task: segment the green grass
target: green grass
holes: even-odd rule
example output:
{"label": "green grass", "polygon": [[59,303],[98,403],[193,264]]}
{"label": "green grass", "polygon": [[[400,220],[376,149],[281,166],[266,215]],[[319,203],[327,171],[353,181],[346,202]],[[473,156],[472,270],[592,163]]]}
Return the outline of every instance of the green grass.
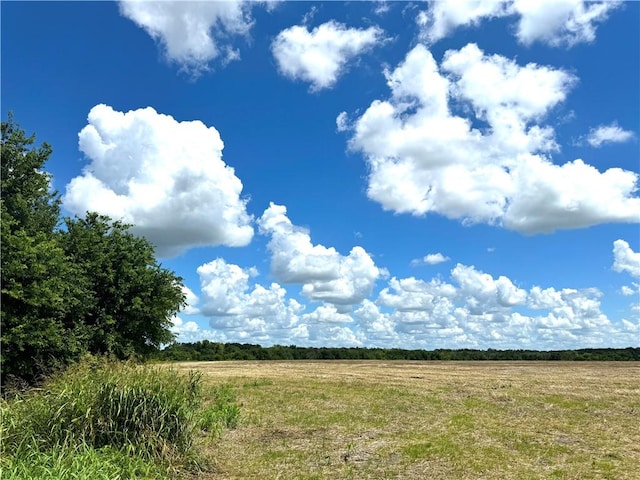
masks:
{"label": "green grass", "polygon": [[85,446],[74,448],[57,446],[46,452],[40,450],[26,448],[21,451],[19,457],[13,455],[3,459],[0,463],[0,477],[4,480],[26,480],[30,479],[51,480],[67,479],[90,480],[139,479],[158,479],[167,478],[167,469],[119,449],[105,447],[98,449]]}
{"label": "green grass", "polygon": [[230,386],[204,387],[201,372],[193,371],[180,373],[164,368],[88,359],[47,380],[41,388],[27,392],[0,404],[1,424],[0,477],[10,479],[44,478],[57,479],[112,479],[165,478],[178,472],[206,468],[207,460],[201,453],[202,437],[219,437],[223,430],[237,426],[240,411]]}
{"label": "green grass", "polygon": [[235,401],[235,394],[229,385],[224,385],[211,387],[208,397],[210,399],[207,406],[200,412],[199,427],[204,431],[209,432],[215,437],[219,436],[224,429],[235,429],[238,425],[240,414],[240,407]]}
{"label": "green grass", "polygon": [[454,459],[460,457],[461,453],[461,447],[451,438],[447,436],[432,437],[431,440],[427,442],[410,444],[402,448],[402,453],[412,460],[433,457],[444,457],[450,459]]}
{"label": "green grass", "polygon": [[184,364],[184,368],[198,367],[204,374],[205,383],[235,385],[243,414],[236,430],[225,436],[225,441],[209,447],[216,460],[216,474],[205,478],[242,479],[250,478],[415,479],[542,479],[591,480],[615,479],[640,480],[640,431],[634,421],[640,411],[640,365],[603,363],[413,362],[231,362]]}

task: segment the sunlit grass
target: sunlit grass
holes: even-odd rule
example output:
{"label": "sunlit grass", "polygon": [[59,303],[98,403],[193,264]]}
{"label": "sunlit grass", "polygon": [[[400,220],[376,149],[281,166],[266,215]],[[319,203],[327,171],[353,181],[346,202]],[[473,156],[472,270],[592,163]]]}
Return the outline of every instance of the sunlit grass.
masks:
{"label": "sunlit grass", "polygon": [[592,363],[506,363],[330,362],[223,362],[182,365],[178,368],[201,368],[206,382],[233,385],[243,406],[239,427],[209,450],[216,461],[215,478],[233,479],[256,478],[309,479],[313,478],[478,479],[640,479],[640,431],[637,420],[640,413],[640,366],[636,364]]}
{"label": "sunlit grass", "polygon": [[167,478],[167,470],[154,463],[134,455],[129,454],[121,449],[115,449],[108,447],[97,449],[86,446],[80,446],[73,448],[58,446],[45,452],[36,449],[24,448],[18,456],[6,456],[0,463],[0,477],[4,480],[27,480],[31,479],[50,480],[70,479],[85,480],[144,479],[158,479]]}
{"label": "sunlit grass", "polygon": [[237,426],[240,411],[230,386],[203,386],[201,373],[193,371],[179,373],[162,367],[151,367],[92,359],[88,359],[52,377],[42,387],[1,402],[0,449],[0,477],[11,479],[49,478],[54,479],[87,479],[164,478],[182,471],[202,470],[208,463],[201,451],[202,438],[219,437],[223,430]]}

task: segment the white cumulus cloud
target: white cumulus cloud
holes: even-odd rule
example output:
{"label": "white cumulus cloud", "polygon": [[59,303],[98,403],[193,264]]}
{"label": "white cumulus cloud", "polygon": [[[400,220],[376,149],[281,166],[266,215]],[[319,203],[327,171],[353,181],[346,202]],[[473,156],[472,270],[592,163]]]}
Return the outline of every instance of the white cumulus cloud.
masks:
{"label": "white cumulus cloud", "polygon": [[175,334],[177,342],[190,342],[202,340],[202,332],[198,324],[193,321],[185,321],[179,317],[176,316],[172,318],[172,324],[170,328],[171,333]]}
{"label": "white cumulus cloud", "polygon": [[640,278],[640,252],[635,252],[625,240],[619,239],[614,241],[613,248],[614,259],[613,270],[617,272],[621,272],[625,271],[635,278]]}
{"label": "white cumulus cloud", "polygon": [[246,213],[246,200],[241,198],[242,183],[235,173],[222,159],[223,143],[217,130],[198,121],[176,121],[172,116],[160,114],[150,107],[121,113],[106,105],[97,105],[89,112],[88,125],[79,132],[79,148],[90,161],[81,175],[73,178],[67,186],[63,199],[65,208],[74,214],[83,215],[87,211],[95,211],[134,225],[133,232],[146,237],[155,245],[160,256],[173,256],[195,246],[215,245],[246,246],[253,237],[252,218]]}
{"label": "white cumulus cloud", "polygon": [[389,287],[382,289],[378,297],[377,302],[379,305],[392,308],[399,312],[425,312],[436,316],[436,312],[441,312],[450,310],[453,304],[452,301],[456,294],[456,290],[454,286],[438,279],[433,279],[428,282],[423,280],[412,277],[400,279],[394,277],[389,280]]}
{"label": "white cumulus cloud", "polygon": [[199,267],[197,271],[201,282],[201,292],[202,306],[199,312],[209,319],[211,330],[193,330],[193,325],[179,324],[173,329],[183,337],[195,338],[199,335],[203,338],[216,338],[217,341],[258,343],[264,345],[278,344],[354,346],[362,344],[352,329],[353,317],[331,304],[318,305],[312,312],[304,313],[305,307],[294,299],[290,297],[285,289],[277,283],[273,283],[267,287],[251,281],[258,273],[254,267],[243,268],[218,258]]}
{"label": "white cumulus cloud", "polygon": [[[451,269],[449,282],[439,278],[425,279],[392,277],[376,298],[365,298],[351,310],[343,310],[340,305],[322,303],[306,313],[305,307],[289,296],[283,287],[273,282],[268,288],[252,281],[259,274],[255,268],[244,268],[216,259],[201,266],[198,270],[201,281],[201,313],[210,320],[210,329],[202,329],[195,323],[176,318],[172,330],[183,341],[211,340],[221,342],[247,342],[265,345],[290,344],[313,346],[372,346],[433,349],[439,348],[557,349],[599,347],[625,347],[637,344],[640,327],[639,320],[611,321],[601,309],[602,292],[594,288],[581,289],[532,286],[529,290],[522,288],[506,276],[494,276],[469,265],[458,264]],[[637,294],[638,284],[621,290],[624,295]],[[637,311],[638,303],[631,304],[631,312]]]}
{"label": "white cumulus cloud", "polygon": [[198,297],[191,289],[184,285],[182,285],[182,291],[185,296],[186,304],[182,311],[184,313],[188,315],[198,314],[199,310],[196,305],[199,301]]}
{"label": "white cumulus cloud", "polygon": [[299,341],[308,336],[307,328],[298,319],[304,307],[294,299],[288,298],[286,290],[277,283],[273,283],[267,287],[257,284],[250,284],[250,279],[258,274],[255,268],[244,269],[237,265],[230,264],[219,258],[198,267],[197,272],[200,278],[202,300],[201,314],[209,318],[212,329],[224,332],[226,338],[240,338],[266,344],[274,343],[283,338],[290,342]]}
{"label": "white cumulus cloud", "polygon": [[409,345],[413,348],[484,348],[526,348],[542,350],[607,346],[623,347],[636,344],[640,328],[640,323],[626,320],[613,322],[602,312],[600,299],[602,295],[597,289],[545,288],[535,286],[528,290],[516,286],[512,280],[504,276],[494,277],[471,266],[458,264],[451,270],[451,283],[435,278],[429,281],[412,278],[390,278],[388,287],[381,291],[375,303],[366,301],[352,314],[358,321],[359,334],[386,346]]}
{"label": "white cumulus cloud", "polygon": [[[514,61],[498,55],[487,55],[473,43],[460,49],[446,51],[440,67],[426,46],[416,45],[396,69],[386,72],[391,95],[389,99],[373,101],[363,114],[353,122],[350,149],[363,152],[369,167],[367,195],[388,211],[421,215],[432,212],[467,223],[489,223],[528,234],[552,231],[563,228],[576,228],[609,222],[640,222],[640,199],[636,196],[638,175],[615,167],[602,172],[578,159],[563,165],[553,164],[549,154],[558,149],[553,128],[543,123],[551,110],[565,99],[577,79],[565,71],[535,64],[519,65]],[[336,123],[344,126],[346,115],[341,113]]]}
{"label": "white cumulus cloud", "polygon": [[332,87],[346,68],[349,61],[383,40],[383,31],[377,27],[370,27],[365,29],[349,28],[343,24],[331,21],[319,26],[310,31],[306,26],[296,25],[281,31],[274,40],[272,44],[272,52],[278,64],[278,68],[283,75],[294,80],[299,79],[311,83],[311,90],[316,91]]}
{"label": "white cumulus cloud", "polygon": [[595,2],[580,0],[540,0],[536,1],[522,0],[509,1],[501,0],[462,0],[458,1],[437,1],[431,2],[428,9],[419,13],[416,21],[422,30],[421,37],[430,42],[435,42],[449,35],[456,29],[460,27],[478,26],[482,21],[494,18],[517,16],[515,31],[516,36],[522,44],[529,45],[535,42],[540,42],[555,46],[565,46],[570,47],[576,44],[594,41],[598,24],[606,20],[610,12],[621,5],[621,1],[615,0]]}
{"label": "white cumulus cloud", "polygon": [[[389,315],[382,312],[377,304],[370,300],[365,299],[359,307],[353,312],[353,316],[358,325],[358,336],[366,345],[389,346],[403,345],[400,334],[396,329],[396,325],[394,321]],[[412,344],[404,343],[405,348]]]}
{"label": "white cumulus cloud", "polygon": [[329,305],[320,305],[312,312],[303,315],[303,320],[308,323],[329,324],[352,323],[353,319],[349,314],[338,311],[335,305]]}
{"label": "white cumulus cloud", "polygon": [[554,46],[572,46],[578,43],[588,43],[594,41],[597,25],[607,19],[610,12],[621,5],[622,1],[612,0],[597,2],[578,0],[541,0],[534,2],[526,0],[516,0],[513,5],[513,10],[520,16],[516,34],[519,41],[526,45],[538,41]]}
{"label": "white cumulus cloud", "polygon": [[586,141],[592,146],[597,148],[606,143],[622,143],[631,140],[634,136],[633,132],[623,129],[615,123],[608,125],[601,125],[591,130],[588,135]]}
{"label": "white cumulus cloud", "polygon": [[483,20],[487,18],[500,17],[509,14],[508,3],[503,0],[463,0],[450,2],[444,1],[435,1],[431,3],[428,10],[420,12],[417,18],[417,22],[423,29],[422,35],[432,43],[449,35],[455,29],[462,26],[476,26]]}
{"label": "white cumulus cloud", "polygon": [[422,264],[434,265],[448,261],[450,258],[438,252],[438,253],[427,254],[427,255],[419,259],[412,260],[411,264],[415,266]]}
{"label": "white cumulus cloud", "polygon": [[271,253],[271,271],[277,280],[283,283],[302,284],[302,293],[311,300],[320,300],[333,304],[346,306],[358,303],[371,294],[375,281],[383,272],[377,267],[368,253],[360,246],[353,247],[347,256],[342,255],[334,248],[312,243],[309,232],[293,224],[286,214],[286,207],[271,203],[258,221],[261,233],[271,236],[268,246]]}
{"label": "white cumulus cloud", "polygon": [[495,279],[490,275],[476,270],[473,266],[466,266],[458,263],[451,272],[451,276],[460,285],[460,291],[465,296],[466,306],[472,310],[487,313],[503,307],[509,308],[518,305],[525,305],[527,298],[527,292],[524,290],[515,286],[509,278],[502,276]]}
{"label": "white cumulus cloud", "polygon": [[229,41],[231,37],[247,35],[252,25],[250,8],[253,2],[241,0],[211,1],[166,1],[120,0],[120,13],[134,22],[148,33],[154,40],[160,44],[167,59],[178,64],[185,70],[195,75],[209,68],[209,63],[215,59],[220,59],[222,63],[237,59],[240,55]]}

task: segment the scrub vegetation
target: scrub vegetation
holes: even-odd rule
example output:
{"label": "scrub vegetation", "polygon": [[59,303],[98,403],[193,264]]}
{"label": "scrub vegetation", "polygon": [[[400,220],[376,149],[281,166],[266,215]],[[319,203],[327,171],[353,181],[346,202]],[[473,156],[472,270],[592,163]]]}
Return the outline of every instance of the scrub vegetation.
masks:
{"label": "scrub vegetation", "polygon": [[239,410],[231,390],[224,386],[204,386],[201,372],[193,371],[179,373],[169,369],[89,358],[48,379],[40,388],[17,394],[1,403],[1,446],[0,477],[4,479],[84,479],[165,478],[185,475],[190,472],[206,470],[209,462],[201,446],[219,437],[223,430],[237,425]]}

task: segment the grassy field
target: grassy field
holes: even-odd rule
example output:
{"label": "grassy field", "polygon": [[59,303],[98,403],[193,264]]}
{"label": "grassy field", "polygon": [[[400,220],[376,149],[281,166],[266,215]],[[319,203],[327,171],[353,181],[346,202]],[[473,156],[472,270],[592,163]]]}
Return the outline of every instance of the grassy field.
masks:
{"label": "grassy field", "polygon": [[253,362],[179,363],[176,368],[202,370],[206,383],[231,385],[241,405],[241,419],[237,430],[227,431],[221,441],[208,447],[215,463],[214,471],[197,478],[236,479],[383,479],[640,479],[640,365],[636,363],[488,363],[442,363],[342,361],[320,362]]}

